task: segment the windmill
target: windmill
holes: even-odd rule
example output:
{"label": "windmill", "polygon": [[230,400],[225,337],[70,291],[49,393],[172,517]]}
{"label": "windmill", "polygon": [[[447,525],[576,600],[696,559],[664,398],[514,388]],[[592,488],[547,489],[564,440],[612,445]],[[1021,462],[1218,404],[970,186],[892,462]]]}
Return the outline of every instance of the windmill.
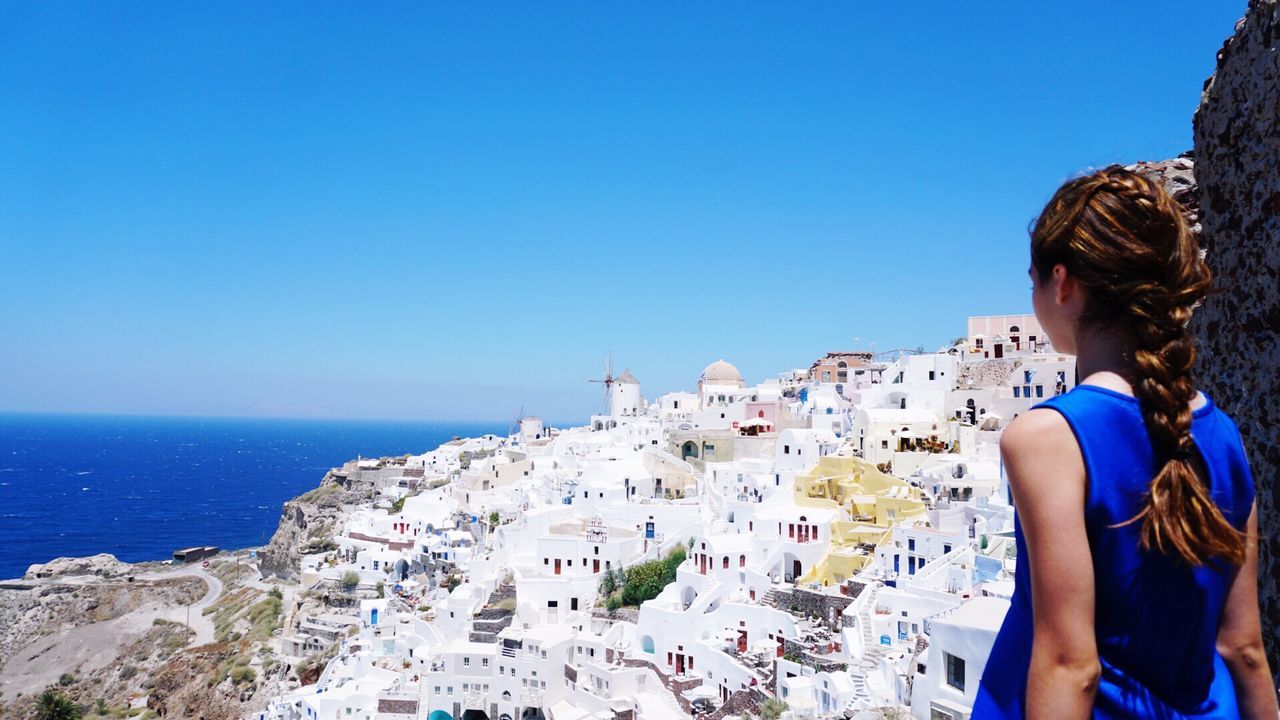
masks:
{"label": "windmill", "polygon": [[610,350],[606,358],[605,365],[605,374],[603,379],[595,379],[589,380],[589,382],[602,383],[604,392],[604,415],[610,414],[610,391],[615,379],[612,374],[612,354]]}
{"label": "windmill", "polygon": [[514,436],[520,434],[522,422],[524,419],[524,410],[523,406],[520,406],[513,420],[513,424],[511,428],[510,435]]}

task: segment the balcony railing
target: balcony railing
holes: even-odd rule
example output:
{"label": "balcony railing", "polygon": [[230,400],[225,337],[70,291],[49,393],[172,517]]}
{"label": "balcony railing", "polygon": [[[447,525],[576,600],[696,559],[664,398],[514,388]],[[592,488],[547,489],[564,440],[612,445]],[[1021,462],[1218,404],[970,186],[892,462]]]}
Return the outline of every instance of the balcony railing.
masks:
{"label": "balcony railing", "polygon": [[464,710],[485,710],[487,694],[480,691],[467,691],[463,697],[463,706]]}

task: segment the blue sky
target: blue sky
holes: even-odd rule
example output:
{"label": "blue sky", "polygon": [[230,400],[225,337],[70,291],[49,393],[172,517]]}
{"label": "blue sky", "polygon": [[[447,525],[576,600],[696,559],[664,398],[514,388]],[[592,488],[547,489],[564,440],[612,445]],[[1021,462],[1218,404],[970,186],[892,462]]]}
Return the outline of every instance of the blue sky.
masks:
{"label": "blue sky", "polygon": [[0,15],[0,410],[505,420],[519,407],[558,420],[580,420],[599,407],[598,377],[607,351],[640,378],[646,396],[693,386],[703,365],[724,356],[755,382],[834,349],[936,346],[963,332],[967,315],[1028,311],[1026,225],[1061,180],[1089,166],[1168,157],[1191,147],[1191,117],[1218,50],[1245,2],[1145,3],[485,3],[381,5],[6,3]]}

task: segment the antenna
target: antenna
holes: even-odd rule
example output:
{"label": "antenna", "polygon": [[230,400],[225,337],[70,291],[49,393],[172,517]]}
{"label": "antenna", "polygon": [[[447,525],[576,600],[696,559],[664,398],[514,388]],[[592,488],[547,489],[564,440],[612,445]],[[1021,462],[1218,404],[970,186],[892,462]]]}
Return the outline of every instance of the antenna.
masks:
{"label": "antenna", "polygon": [[603,379],[595,379],[589,380],[589,382],[602,383],[604,392],[604,414],[610,414],[610,390],[612,385],[615,381],[612,374],[612,353],[610,350],[606,356],[605,367],[605,373]]}

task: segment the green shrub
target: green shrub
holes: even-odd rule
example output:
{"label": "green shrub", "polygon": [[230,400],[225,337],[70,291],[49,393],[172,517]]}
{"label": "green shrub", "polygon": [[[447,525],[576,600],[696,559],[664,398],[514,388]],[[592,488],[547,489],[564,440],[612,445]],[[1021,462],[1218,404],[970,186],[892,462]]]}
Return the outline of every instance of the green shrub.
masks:
{"label": "green shrub", "polygon": [[340,582],[341,586],[344,590],[352,590],[357,587],[360,581],[359,575],[353,571],[347,571],[341,578]]}
{"label": "green shrub", "polygon": [[623,605],[636,606],[655,597],[669,584],[675,580],[678,566],[686,559],[686,551],[681,547],[677,547],[664,558],[637,564],[630,567],[625,571],[621,591],[621,601]]}
{"label": "green shrub", "polygon": [[75,704],[64,695],[51,689],[47,689],[37,699],[35,720],[79,720],[81,713]]}
{"label": "green shrub", "polygon": [[247,665],[238,665],[231,669],[230,677],[236,685],[247,682],[252,682],[256,679],[256,674],[253,668]]}
{"label": "green shrub", "polygon": [[74,683],[75,679],[74,675],[70,673],[63,673],[58,679],[58,685],[65,687],[70,685]]}
{"label": "green shrub", "polygon": [[762,705],[760,711],[761,720],[778,720],[781,716],[788,708],[787,704],[776,698],[768,698]]}
{"label": "green shrub", "polygon": [[269,595],[268,597],[249,608],[247,614],[251,627],[249,634],[252,638],[265,641],[271,637],[273,632],[282,626],[282,600],[278,597]]}

